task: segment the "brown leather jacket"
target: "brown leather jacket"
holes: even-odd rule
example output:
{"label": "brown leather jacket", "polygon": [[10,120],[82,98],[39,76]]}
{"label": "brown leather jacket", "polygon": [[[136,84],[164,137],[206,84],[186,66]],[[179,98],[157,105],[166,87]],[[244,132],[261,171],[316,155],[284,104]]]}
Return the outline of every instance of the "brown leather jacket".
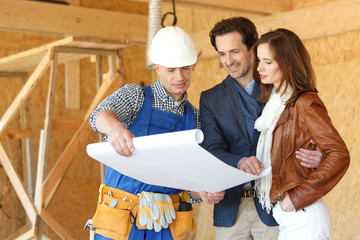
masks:
{"label": "brown leather jacket", "polygon": [[[283,199],[288,191],[291,200],[297,210],[306,207],[322,197],[326,194],[338,183],[345,173],[350,163],[350,158],[348,150],[344,142],[337,131],[332,124],[325,107],[317,93],[303,93],[293,104],[287,106],[279,119],[273,132],[273,140],[271,153],[273,178],[272,179],[272,187],[270,193],[271,202],[276,203],[279,199]],[[321,151],[324,159],[317,169],[311,169],[300,166],[300,160],[295,158],[295,151],[301,148],[313,150],[315,146],[309,142],[313,138]]]}

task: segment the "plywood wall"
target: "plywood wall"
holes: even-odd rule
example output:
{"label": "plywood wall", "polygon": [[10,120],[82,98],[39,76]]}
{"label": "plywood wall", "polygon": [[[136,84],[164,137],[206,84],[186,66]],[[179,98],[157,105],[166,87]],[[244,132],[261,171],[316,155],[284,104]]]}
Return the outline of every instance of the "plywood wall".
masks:
{"label": "plywood wall", "polygon": [[[360,153],[359,140],[360,127],[358,126],[360,121],[359,97],[360,71],[360,32],[356,31],[329,37],[309,40],[304,42],[311,56],[317,77],[317,86],[320,96],[326,105],[330,116],[335,126],[346,143],[351,155],[351,162],[350,167],[344,178],[340,182],[325,198],[327,204],[332,218],[332,234],[331,239],[335,240],[340,239],[360,239],[360,229],[353,227],[348,227],[357,222],[360,210],[357,204],[360,199],[358,192],[360,191],[359,168]],[[203,59],[200,57],[193,74],[192,83],[189,90],[190,95],[190,99],[194,105],[198,106],[199,96],[202,91],[207,89],[222,81],[227,74],[222,68],[217,58]],[[198,229],[192,237],[192,239],[214,239],[214,232],[211,227],[212,221],[210,212],[212,211],[212,207],[203,205],[198,207]],[[293,1],[294,9],[313,6],[331,1]],[[225,14],[221,15],[213,14],[209,14],[211,22],[219,19],[229,17]],[[198,19],[206,19],[206,12],[202,15],[194,10],[191,12]],[[193,25],[196,25],[196,30],[205,30],[197,25],[203,21],[199,20]],[[209,30],[213,24],[203,22],[203,23]],[[251,19],[253,16],[246,16]]]}
{"label": "plywood wall", "polygon": [[[359,200],[359,167],[360,147],[359,139],[360,129],[357,125],[360,121],[359,96],[360,56],[360,32],[351,32],[329,37],[309,40],[304,43],[310,53],[317,76],[317,84],[320,95],[327,107],[333,122],[346,142],[351,154],[351,165],[345,177],[333,191],[325,197],[332,217],[333,226],[331,239],[360,239],[360,230],[354,226],[360,213]],[[86,155],[85,148],[87,143],[98,141],[98,135],[92,134],[84,143],[83,150],[77,154],[48,209],[49,213],[76,239],[88,239],[88,232],[81,230],[87,219],[92,217],[95,210],[100,179],[99,164]],[[81,120],[96,92],[95,66],[89,59],[81,60],[81,109],[75,110],[65,109],[64,100],[64,66],[60,66],[57,77],[54,115],[54,119],[66,119]],[[4,170],[0,166],[0,239],[6,239],[27,223],[26,215],[12,187],[4,175]],[[253,13],[223,12],[213,9],[200,9],[177,5],[178,26],[189,32],[208,30],[219,20],[236,15],[240,15],[253,19],[259,16]],[[227,74],[220,64],[217,57],[204,59],[200,54],[199,60],[195,67],[189,92],[189,100],[198,107],[200,93],[222,81]],[[124,49],[125,79],[126,83],[150,84],[156,80],[156,73],[145,69],[145,47],[133,46]],[[0,57],[2,57],[51,42],[60,38],[11,32],[0,32]],[[31,125],[33,131],[35,160],[37,158],[39,131],[43,128],[44,110],[46,101],[48,72],[47,71],[30,97]],[[195,207],[197,230],[187,236],[187,240],[215,239],[212,224],[212,206],[198,203]],[[3,114],[22,86],[21,79],[0,78],[0,115]],[[51,157],[49,164],[50,170],[71,138],[74,131],[53,132]],[[20,148],[20,140],[0,139],[15,164],[20,176],[22,172],[22,164]],[[81,0],[80,5],[88,7],[116,10],[121,10],[122,1],[110,0]],[[328,2],[324,0],[302,0],[293,2],[294,8],[301,8]],[[142,4],[126,11],[146,14],[147,10]],[[52,239],[60,239],[50,228],[45,226],[45,233]],[[172,11],[172,5],[163,3],[163,13]],[[18,115],[8,128],[19,128]]]}

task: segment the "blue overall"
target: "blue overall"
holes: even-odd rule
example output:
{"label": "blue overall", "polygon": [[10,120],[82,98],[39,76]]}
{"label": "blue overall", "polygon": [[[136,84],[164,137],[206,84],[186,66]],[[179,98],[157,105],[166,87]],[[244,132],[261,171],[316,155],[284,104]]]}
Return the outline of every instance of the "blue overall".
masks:
{"label": "blue overall", "polygon": [[[187,102],[186,105],[186,110],[183,117],[172,113],[152,108],[153,98],[151,88],[150,86],[143,87],[145,96],[143,107],[135,119],[129,130],[136,137],[171,132],[194,129],[195,127],[195,119],[191,104]],[[106,167],[104,182],[105,185],[117,188],[135,195],[144,191],[150,192],[163,193],[171,195],[180,193],[182,190],[146,184],[133,178],[124,175],[109,167]],[[130,233],[129,240],[171,240],[173,239],[169,228],[163,229],[159,232],[155,232],[154,230],[139,230],[134,223]],[[95,236],[95,240],[102,240],[109,239],[97,234]]]}

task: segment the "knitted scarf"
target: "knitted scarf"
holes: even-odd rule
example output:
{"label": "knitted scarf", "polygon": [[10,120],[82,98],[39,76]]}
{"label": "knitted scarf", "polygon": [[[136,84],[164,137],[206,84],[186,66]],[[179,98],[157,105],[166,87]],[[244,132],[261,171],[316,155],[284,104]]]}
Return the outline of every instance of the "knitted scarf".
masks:
{"label": "knitted scarf", "polygon": [[[271,167],[271,158],[272,134],[276,124],[281,115],[285,108],[286,103],[292,94],[292,89],[288,85],[287,91],[281,96],[284,88],[284,84],[277,94],[274,86],[270,97],[268,101],[265,106],[261,115],[255,122],[255,128],[260,132],[260,136],[258,142],[256,156],[263,164],[265,168]],[[264,177],[260,178],[255,181],[255,189],[261,205],[262,205],[263,209],[266,208],[267,213],[270,213],[272,206],[270,199],[270,192],[272,181],[272,172]]]}

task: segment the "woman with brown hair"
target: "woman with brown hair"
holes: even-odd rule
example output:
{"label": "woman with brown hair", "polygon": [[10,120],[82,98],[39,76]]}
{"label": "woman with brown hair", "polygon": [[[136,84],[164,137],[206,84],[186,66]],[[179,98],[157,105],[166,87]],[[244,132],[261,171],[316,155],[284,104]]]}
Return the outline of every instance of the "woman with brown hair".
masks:
{"label": "woman with brown hair", "polygon": [[[279,29],[263,34],[254,47],[258,62],[257,70],[261,80],[261,94],[259,101],[266,102],[262,115],[255,121],[255,128],[261,132],[257,148],[257,158],[267,167],[272,166],[272,174],[256,180],[255,187],[262,206],[269,211],[273,208],[273,214],[279,225],[280,230],[279,239],[326,239],[330,237],[331,224],[329,212],[322,198],[338,183],[345,173],[349,165],[350,158],[346,145],[332,124],[324,104],[319,97],[315,85],[315,75],[308,52],[299,38],[295,33],[285,29]],[[323,160],[315,170],[303,167],[295,156],[295,151],[300,148],[314,149],[313,138],[323,155]]]}

